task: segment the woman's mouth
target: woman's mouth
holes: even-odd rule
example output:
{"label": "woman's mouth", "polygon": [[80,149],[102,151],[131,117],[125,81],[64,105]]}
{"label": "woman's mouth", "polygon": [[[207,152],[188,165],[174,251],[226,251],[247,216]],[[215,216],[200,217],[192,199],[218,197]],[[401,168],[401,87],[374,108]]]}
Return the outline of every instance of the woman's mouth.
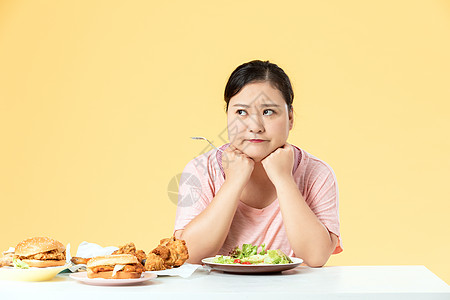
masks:
{"label": "woman's mouth", "polygon": [[255,143],[261,143],[266,141],[267,140],[257,139],[251,139],[247,140],[248,142]]}

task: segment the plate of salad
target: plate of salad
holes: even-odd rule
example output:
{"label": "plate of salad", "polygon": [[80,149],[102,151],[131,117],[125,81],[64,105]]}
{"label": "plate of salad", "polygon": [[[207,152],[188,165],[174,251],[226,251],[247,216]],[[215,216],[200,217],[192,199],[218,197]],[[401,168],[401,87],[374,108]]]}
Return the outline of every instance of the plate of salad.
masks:
{"label": "plate of salad", "polygon": [[[264,244],[257,246],[250,244],[243,244],[241,249],[239,246],[232,250],[228,256],[220,255],[203,259],[202,262],[206,265],[214,269],[230,273],[249,274],[258,274],[279,272],[295,268],[300,265],[303,261],[302,259],[288,256],[279,249],[273,250],[266,250]],[[262,250],[258,251],[259,247]]]}

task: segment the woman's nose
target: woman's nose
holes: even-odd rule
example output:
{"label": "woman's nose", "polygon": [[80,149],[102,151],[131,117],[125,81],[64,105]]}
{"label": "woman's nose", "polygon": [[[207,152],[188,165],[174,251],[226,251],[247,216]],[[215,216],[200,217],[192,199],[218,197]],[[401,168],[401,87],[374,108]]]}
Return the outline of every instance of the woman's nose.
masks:
{"label": "woman's nose", "polygon": [[262,118],[258,116],[254,115],[252,115],[249,119],[248,117],[248,122],[247,126],[249,131],[253,133],[259,133],[264,132],[264,124]]}

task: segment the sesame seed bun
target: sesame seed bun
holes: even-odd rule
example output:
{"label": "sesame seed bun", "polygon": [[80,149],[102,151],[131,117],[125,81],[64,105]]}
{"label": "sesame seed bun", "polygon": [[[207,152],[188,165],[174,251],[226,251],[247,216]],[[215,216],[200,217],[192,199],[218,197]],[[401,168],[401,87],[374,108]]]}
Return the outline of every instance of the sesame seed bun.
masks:
{"label": "sesame seed bun", "polygon": [[59,252],[63,252],[66,250],[64,245],[58,241],[47,237],[32,237],[34,238],[29,238],[19,243],[15,248],[15,256],[28,256],[33,255],[39,253],[47,252],[55,249]]}

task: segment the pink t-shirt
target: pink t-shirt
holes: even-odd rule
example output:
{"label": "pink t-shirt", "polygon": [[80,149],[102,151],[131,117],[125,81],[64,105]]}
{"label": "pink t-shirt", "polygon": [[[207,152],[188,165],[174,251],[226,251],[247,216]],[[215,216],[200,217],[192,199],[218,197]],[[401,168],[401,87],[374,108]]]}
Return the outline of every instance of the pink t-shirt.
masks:
{"label": "pink t-shirt", "polygon": [[[338,190],[336,179],[332,169],[327,164],[301,149],[294,146],[295,154],[293,176],[307,204],[326,228],[339,237],[339,242],[333,254],[339,253],[343,250],[340,236]],[[208,206],[225,181],[225,176],[222,166],[222,153],[214,149],[189,161],[182,174],[179,185],[178,203],[175,224],[175,231],[182,229]],[[267,249],[279,249],[291,256],[295,256],[290,244],[284,227],[278,198],[266,207],[261,209],[251,207],[242,202],[238,204],[228,235],[218,254],[227,255],[232,249],[245,243],[257,245],[265,243]],[[222,150],[228,147],[227,143],[221,147]]]}

